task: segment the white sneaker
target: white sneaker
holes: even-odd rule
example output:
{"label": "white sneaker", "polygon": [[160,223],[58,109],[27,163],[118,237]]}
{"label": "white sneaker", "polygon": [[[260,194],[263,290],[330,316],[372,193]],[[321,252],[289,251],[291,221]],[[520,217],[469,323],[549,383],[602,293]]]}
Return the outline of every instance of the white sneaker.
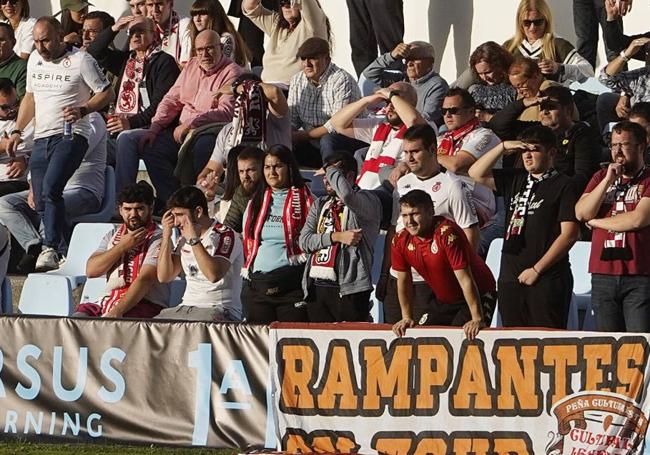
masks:
{"label": "white sneaker", "polygon": [[59,268],[59,258],[57,253],[52,247],[46,247],[40,254],[37,259],[35,269],[38,272],[44,272],[57,269]]}

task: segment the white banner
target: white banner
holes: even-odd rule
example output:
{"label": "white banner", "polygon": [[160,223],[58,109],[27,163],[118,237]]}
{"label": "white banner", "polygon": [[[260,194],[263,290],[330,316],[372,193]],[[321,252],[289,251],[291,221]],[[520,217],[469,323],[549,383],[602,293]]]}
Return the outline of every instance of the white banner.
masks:
{"label": "white banner", "polygon": [[551,331],[484,330],[474,342],[466,341],[461,330],[449,328],[418,328],[409,330],[407,338],[397,339],[390,330],[369,330],[370,325],[358,324],[339,329],[340,325],[298,326],[277,326],[271,330],[270,358],[274,395],[278,417],[280,447],[288,452],[322,452],[410,454],[537,454],[570,455],[641,454],[647,427],[648,336]]}

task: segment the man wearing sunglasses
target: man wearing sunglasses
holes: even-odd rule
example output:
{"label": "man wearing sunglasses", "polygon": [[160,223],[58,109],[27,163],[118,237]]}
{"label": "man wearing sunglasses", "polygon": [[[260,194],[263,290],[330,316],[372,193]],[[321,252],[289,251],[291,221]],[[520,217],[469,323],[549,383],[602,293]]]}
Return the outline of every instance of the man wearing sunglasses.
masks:
{"label": "man wearing sunglasses", "polygon": [[33,144],[33,136],[34,130],[32,121],[24,133],[24,140],[14,154],[7,150],[8,136],[15,128],[19,102],[15,88],[12,82],[6,78],[0,78],[0,196],[26,190],[28,186],[27,181],[27,163]]}
{"label": "man wearing sunglasses", "polygon": [[409,43],[399,43],[392,51],[381,55],[363,70],[363,75],[378,86],[382,86],[382,81],[385,70],[394,69],[400,70],[404,67],[406,78],[416,90],[418,97],[416,108],[428,122],[441,123],[442,115],[440,110],[444,96],[449,88],[448,83],[434,70],[435,50],[431,44],[423,41],[416,41]]}
{"label": "man wearing sunglasses", "polygon": [[[601,147],[597,140],[598,134],[587,123],[574,120],[575,107],[572,95],[568,88],[560,86],[550,86],[540,92],[538,97],[524,98],[515,101],[494,115],[488,125],[492,129],[504,140],[514,139],[518,134],[531,126],[540,124],[549,127],[556,136],[558,143],[558,150],[555,160],[555,169],[573,178],[577,191],[582,191],[591,177],[598,169]],[[516,120],[526,108],[534,105],[539,107],[539,116],[538,121],[534,122]]]}

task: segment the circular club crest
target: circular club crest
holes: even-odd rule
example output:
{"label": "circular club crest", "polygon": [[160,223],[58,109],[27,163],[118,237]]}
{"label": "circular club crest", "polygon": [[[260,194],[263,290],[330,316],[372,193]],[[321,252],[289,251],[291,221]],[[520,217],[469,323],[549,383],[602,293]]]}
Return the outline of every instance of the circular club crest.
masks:
{"label": "circular club crest", "polygon": [[437,243],[434,239],[431,245],[431,251],[433,254],[437,254],[439,250],[438,249]]}
{"label": "circular club crest", "polygon": [[70,68],[71,64],[70,58],[66,57],[62,60],[62,66],[65,68]]}
{"label": "circular club crest", "polygon": [[432,192],[437,192],[439,191],[441,187],[441,183],[440,182],[436,182],[433,186],[432,188]]}

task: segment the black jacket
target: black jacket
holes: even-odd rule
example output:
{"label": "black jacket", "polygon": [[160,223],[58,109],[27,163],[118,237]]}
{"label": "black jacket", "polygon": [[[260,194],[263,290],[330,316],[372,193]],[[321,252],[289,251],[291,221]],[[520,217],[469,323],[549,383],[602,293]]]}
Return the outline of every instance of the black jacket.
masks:
{"label": "black jacket", "polygon": [[[618,21],[606,21],[603,27],[603,34],[604,40],[608,48],[614,52],[619,53],[627,48],[632,41],[637,38],[642,37],[650,38],[650,32],[628,36],[623,33]],[[645,47],[638,50],[631,58],[646,62],[646,51]]]}
{"label": "black jacket", "polygon": [[[146,62],[144,70],[144,81],[150,104],[145,110],[129,118],[129,122],[132,129],[148,127],[160,102],[175,82],[181,72],[174,58],[164,52],[159,52]],[[87,48],[87,52],[95,58],[100,66],[111,73],[119,75],[118,90],[130,52],[112,49],[109,46],[117,34],[109,27],[101,32]]]}
{"label": "black jacket", "polygon": [[[555,168],[573,179],[576,190],[582,192],[593,175],[599,168],[599,159],[601,155],[601,147],[597,131],[584,122],[575,122],[558,140],[558,152],[555,158]],[[521,121],[517,119],[525,108],[522,100],[517,100],[496,113],[488,123],[488,127],[503,140],[515,140],[519,134],[529,127],[540,124],[540,122]]]}

